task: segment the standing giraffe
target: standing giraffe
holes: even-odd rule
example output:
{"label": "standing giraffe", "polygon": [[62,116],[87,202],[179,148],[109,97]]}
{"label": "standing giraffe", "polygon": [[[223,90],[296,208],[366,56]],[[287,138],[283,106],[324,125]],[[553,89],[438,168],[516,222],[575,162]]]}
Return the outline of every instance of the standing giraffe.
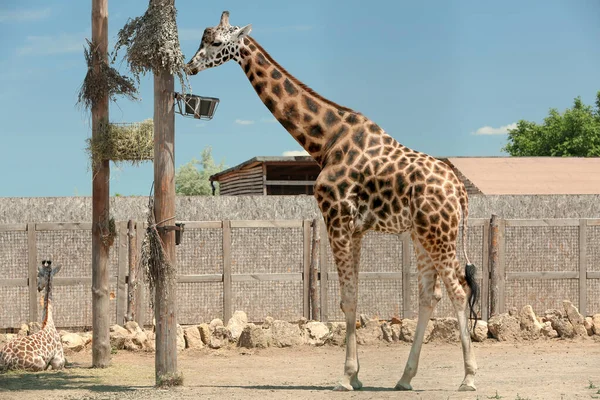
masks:
{"label": "standing giraffe", "polygon": [[[356,339],[356,317],[359,263],[362,237],[369,230],[398,234],[410,231],[417,258],[419,297],[419,316],[414,340],[403,375],[395,387],[399,390],[411,390],[411,380],[416,374],[426,326],[435,306],[442,296],[439,278],[443,281],[457,314],[464,360],[465,376],[459,390],[475,390],[474,378],[477,367],[470,340],[466,310],[467,300],[473,314],[478,288],[474,278],[475,268],[468,260],[465,243],[468,213],[468,200],[465,187],[446,164],[432,157],[401,145],[376,124],[363,115],[322,97],[296,79],[283,68],[250,36],[251,25],[241,27],[229,25],[229,12],[224,11],[218,26],[205,28],[198,51],[186,66],[192,76],[203,70],[234,60],[241,66],[263,103],[281,124],[294,138],[321,166],[321,171],[315,183],[314,194],[324,218],[339,277],[342,310],[346,320],[346,354],[344,374],[335,390],[361,389],[362,385],[358,378],[359,366]],[[467,264],[465,268],[460,268],[456,252],[461,210],[463,218],[463,249]]]}
{"label": "standing giraffe", "polygon": [[61,266],[51,268],[51,261],[44,260],[38,270],[38,274],[37,281],[38,291],[46,290],[44,298],[44,315],[41,330],[29,336],[18,338],[8,343],[0,351],[0,370],[13,369],[22,369],[32,371],[42,371],[47,369],[51,365],[53,370],[63,369],[65,361],[61,339],[55,328],[52,315],[52,277],[60,270]]}

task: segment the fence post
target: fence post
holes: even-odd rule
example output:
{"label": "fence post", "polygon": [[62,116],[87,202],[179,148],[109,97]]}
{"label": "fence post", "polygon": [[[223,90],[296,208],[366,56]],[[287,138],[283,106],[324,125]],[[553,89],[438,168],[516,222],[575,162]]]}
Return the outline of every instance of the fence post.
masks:
{"label": "fence post", "polygon": [[136,229],[136,225],[133,220],[129,220],[127,224],[128,250],[128,269],[127,294],[127,308],[126,321],[138,321],[137,306],[139,302],[138,293],[138,274],[137,251]]}
{"label": "fence post", "polygon": [[126,316],[127,310],[127,285],[126,280],[128,261],[128,251],[127,228],[126,222],[120,221],[116,224],[118,239],[118,254],[117,291],[116,321],[119,325],[123,324],[124,325],[127,320]]}
{"label": "fence post", "polygon": [[580,219],[579,222],[579,312],[585,317],[587,314],[587,231],[588,219]]}
{"label": "fence post", "polygon": [[490,244],[490,221],[485,221],[483,226],[482,249],[482,284],[480,297],[481,311],[481,316],[482,320],[486,321],[489,319],[490,303],[490,273],[489,266]]}
{"label": "fence post", "polygon": [[489,260],[490,270],[489,274],[490,278],[490,316],[501,314],[505,311],[505,255],[505,224],[504,219],[500,218],[496,214],[492,214],[490,224],[490,237]]}
{"label": "fence post", "polygon": [[320,307],[321,315],[320,317],[322,322],[328,322],[328,271],[327,246],[328,240],[327,229],[325,225],[324,220],[320,217],[319,222],[320,235],[322,239],[319,244],[320,289]]}
{"label": "fence post", "polygon": [[410,235],[405,233],[400,236],[402,241],[402,290],[403,312],[402,318],[412,318],[412,312],[413,308],[411,302],[411,273],[410,240]]}
{"label": "fence post", "polygon": [[310,267],[310,288],[311,310],[311,320],[320,320],[320,313],[318,301],[318,292],[317,288],[319,264],[318,253],[320,242],[318,219],[313,219],[311,222],[312,233]]}
{"label": "fence post", "polygon": [[29,322],[39,322],[38,319],[37,280],[37,249],[35,223],[27,223],[28,247],[28,276],[29,298]]}
{"label": "fence post", "polygon": [[311,258],[311,220],[303,220],[303,293],[303,314],[305,318],[310,319],[310,292]]}
{"label": "fence post", "polygon": [[225,324],[227,324],[232,315],[232,295],[231,264],[231,246],[232,242],[231,227],[231,223],[228,219],[222,222],[222,232],[223,270],[223,320]]}
{"label": "fence post", "polygon": [[143,327],[146,323],[146,313],[147,309],[146,304],[146,296],[145,275],[145,269],[139,269],[139,263],[140,255],[145,234],[145,223],[142,221],[135,221],[134,228],[135,226],[135,243],[136,247],[135,254],[135,260],[138,270],[137,280],[139,283],[136,290],[137,298],[134,313],[135,317],[134,318],[140,327]]}

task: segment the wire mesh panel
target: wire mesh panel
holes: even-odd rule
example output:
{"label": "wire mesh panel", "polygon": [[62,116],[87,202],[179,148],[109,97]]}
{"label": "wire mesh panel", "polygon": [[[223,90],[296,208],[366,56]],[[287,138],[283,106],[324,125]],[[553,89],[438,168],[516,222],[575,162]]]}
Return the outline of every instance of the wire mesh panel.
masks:
{"label": "wire mesh panel", "polygon": [[[27,231],[0,231],[0,260],[2,260],[2,279],[28,278],[28,256]],[[4,295],[2,298],[6,298]]]}
{"label": "wire mesh panel", "polygon": [[600,279],[587,279],[587,303],[588,301],[587,310],[587,314],[590,315],[600,314]]}
{"label": "wire mesh panel", "polygon": [[29,319],[29,292],[28,287],[23,286],[21,287],[0,287],[0,293],[2,297],[0,301],[0,329],[11,328],[18,328],[21,324],[30,322]]}
{"label": "wire mesh panel", "polygon": [[[55,326],[62,328],[83,328],[92,326],[92,308],[91,283],[81,283],[83,284],[56,286],[53,287],[53,315]],[[116,324],[116,299],[117,287],[115,282],[108,285],[109,293],[109,318],[110,324]],[[40,319],[42,318],[43,300],[40,295],[39,310]]]}
{"label": "wire mesh panel", "polygon": [[177,320],[179,324],[192,325],[208,322],[216,318],[223,318],[223,286],[222,282],[203,282],[197,283],[179,282],[177,288]]}
{"label": "wire mesh panel", "polygon": [[537,315],[541,315],[544,311],[552,308],[562,310],[563,308],[562,300],[570,300],[574,305],[578,306],[579,301],[578,296],[578,279],[550,279],[546,280],[534,279],[528,279],[526,280],[508,280],[505,285],[506,310],[515,307],[520,310],[524,305],[531,305]]}
{"label": "wire mesh panel", "polygon": [[303,314],[303,281],[246,281],[244,282],[232,282],[232,311],[241,310],[246,312],[249,321],[257,322],[263,321],[266,316],[270,316],[276,319],[291,321],[298,320]]}
{"label": "wire mesh panel", "polygon": [[[600,272],[600,225],[593,226],[587,226],[587,270],[589,271]],[[600,298],[600,295],[596,296]]]}

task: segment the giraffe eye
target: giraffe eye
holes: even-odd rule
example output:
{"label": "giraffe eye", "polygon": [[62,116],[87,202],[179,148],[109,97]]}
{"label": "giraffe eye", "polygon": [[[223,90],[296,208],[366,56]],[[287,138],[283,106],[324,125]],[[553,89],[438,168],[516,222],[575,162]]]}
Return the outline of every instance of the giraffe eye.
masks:
{"label": "giraffe eye", "polygon": [[217,47],[223,44],[221,43],[223,42],[213,42],[212,45],[213,46]]}

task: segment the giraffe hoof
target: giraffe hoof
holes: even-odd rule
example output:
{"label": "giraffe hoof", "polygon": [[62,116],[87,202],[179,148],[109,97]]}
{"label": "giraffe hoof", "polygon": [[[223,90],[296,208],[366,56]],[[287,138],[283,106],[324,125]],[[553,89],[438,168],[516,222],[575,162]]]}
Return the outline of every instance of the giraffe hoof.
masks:
{"label": "giraffe hoof", "polygon": [[338,383],[333,389],[333,391],[353,391],[354,389],[352,385],[348,384]]}
{"label": "giraffe hoof", "polygon": [[475,385],[471,384],[461,384],[461,385],[458,390],[459,391],[476,391],[476,389]]}
{"label": "giraffe hoof", "polygon": [[409,391],[413,390],[412,385],[399,382],[398,382],[395,387],[395,390],[402,391]]}
{"label": "giraffe hoof", "polygon": [[354,390],[360,390],[363,386],[362,382],[356,378],[352,380],[351,385]]}

